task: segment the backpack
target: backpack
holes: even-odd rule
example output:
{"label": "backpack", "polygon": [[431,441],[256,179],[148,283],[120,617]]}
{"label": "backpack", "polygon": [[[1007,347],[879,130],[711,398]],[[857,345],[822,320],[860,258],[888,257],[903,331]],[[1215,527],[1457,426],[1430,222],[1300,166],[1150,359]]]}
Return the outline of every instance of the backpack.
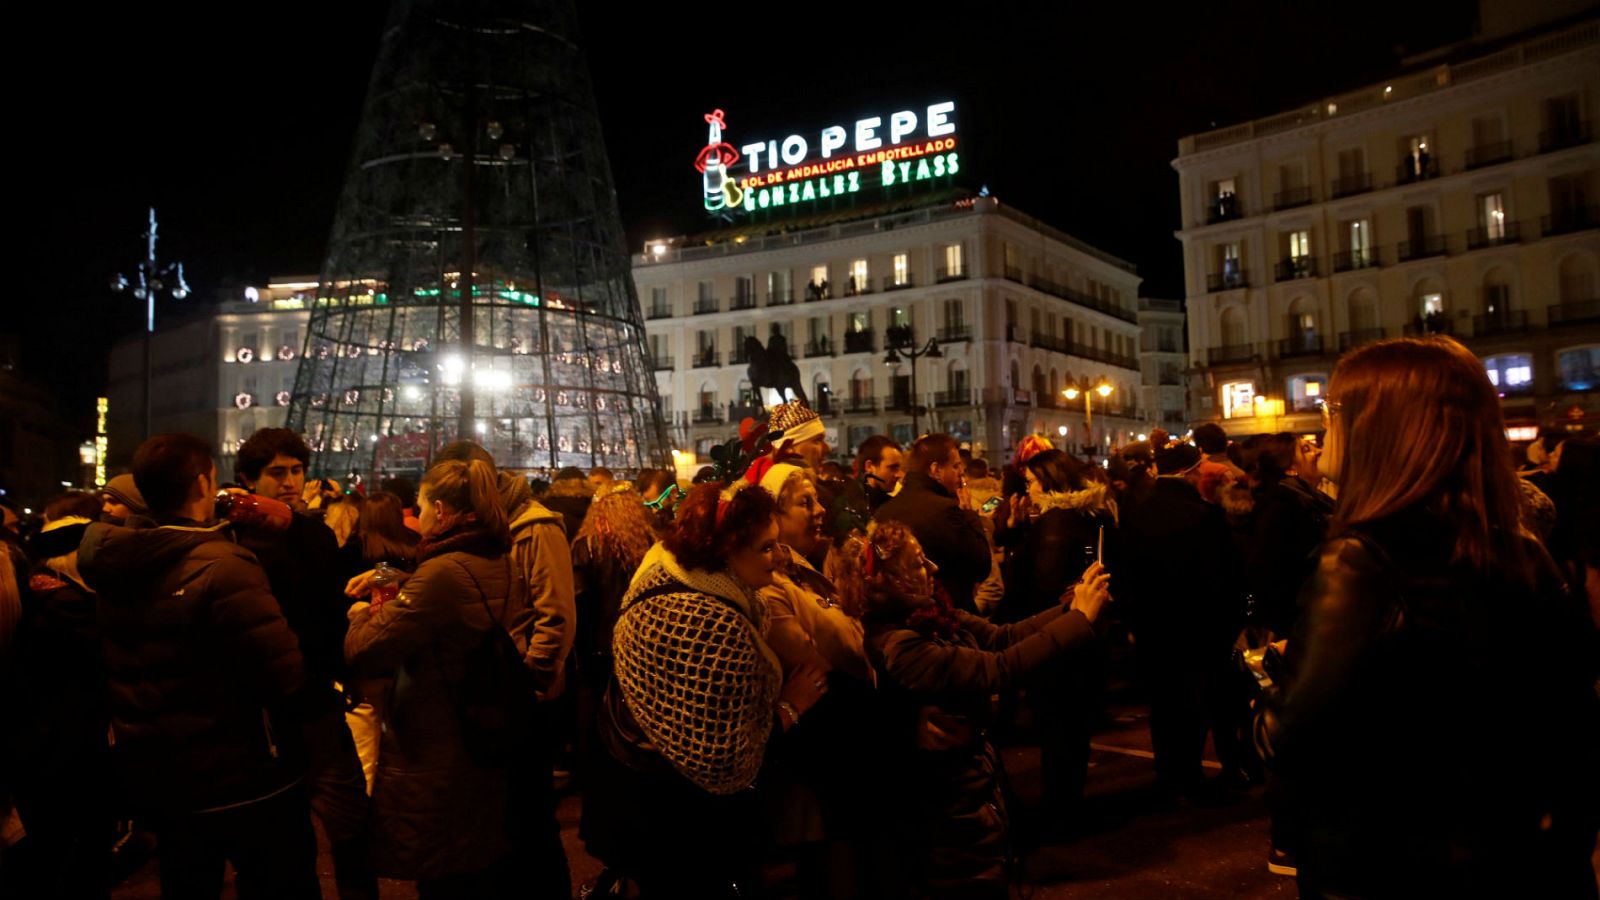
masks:
{"label": "backpack", "polygon": [[[535,737],[536,686],[534,676],[523,662],[523,655],[503,621],[504,611],[514,605],[508,600],[499,619],[495,617],[486,594],[468,567],[458,563],[474,584],[491,624],[478,645],[468,653],[463,674],[457,685],[457,711],[465,748],[474,761],[488,768],[505,768],[524,758]],[[520,578],[507,559],[511,571],[511,595],[515,596]]]}

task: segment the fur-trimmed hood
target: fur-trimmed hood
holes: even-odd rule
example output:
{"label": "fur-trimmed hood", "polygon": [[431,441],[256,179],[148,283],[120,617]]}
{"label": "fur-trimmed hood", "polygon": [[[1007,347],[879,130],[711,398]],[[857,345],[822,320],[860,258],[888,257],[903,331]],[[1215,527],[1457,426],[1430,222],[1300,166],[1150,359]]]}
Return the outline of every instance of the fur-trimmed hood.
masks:
{"label": "fur-trimmed hood", "polygon": [[1040,516],[1054,509],[1062,509],[1085,512],[1090,514],[1101,513],[1109,513],[1115,522],[1118,516],[1117,504],[1109,486],[1096,482],[1079,491],[1045,492],[1035,506]]}

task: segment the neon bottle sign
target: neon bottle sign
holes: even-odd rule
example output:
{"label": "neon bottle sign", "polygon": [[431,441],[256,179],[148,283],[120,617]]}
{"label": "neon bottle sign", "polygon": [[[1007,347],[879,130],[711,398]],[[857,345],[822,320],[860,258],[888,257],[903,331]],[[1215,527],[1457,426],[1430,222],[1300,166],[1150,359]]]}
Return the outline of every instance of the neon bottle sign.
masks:
{"label": "neon bottle sign", "polygon": [[[859,193],[865,188],[905,185],[959,174],[961,166],[953,122],[954,102],[935,102],[920,110],[903,110],[856,120],[851,128],[834,124],[821,129],[816,138],[817,155],[812,154],[812,143],[801,135],[744,144],[737,150],[723,140],[725,114],[719,109],[703,116],[709,127],[708,142],[696,158],[695,167],[701,174],[705,209],[709,211],[760,210]],[[743,160],[742,172],[733,171]]]}

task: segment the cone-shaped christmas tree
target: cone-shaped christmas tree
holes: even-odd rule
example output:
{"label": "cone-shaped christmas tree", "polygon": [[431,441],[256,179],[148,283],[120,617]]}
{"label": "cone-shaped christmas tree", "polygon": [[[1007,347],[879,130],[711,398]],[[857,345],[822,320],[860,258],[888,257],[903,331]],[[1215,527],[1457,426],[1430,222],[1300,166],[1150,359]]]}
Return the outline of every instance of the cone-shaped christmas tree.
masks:
{"label": "cone-shaped christmas tree", "polygon": [[456,439],[475,439],[504,467],[524,470],[603,465],[623,469],[662,465],[667,446],[645,350],[644,333],[591,87],[571,5],[559,0],[398,0],[386,28],[331,237],[290,410],[289,426],[307,436],[318,473],[367,477],[418,473],[436,449]]}

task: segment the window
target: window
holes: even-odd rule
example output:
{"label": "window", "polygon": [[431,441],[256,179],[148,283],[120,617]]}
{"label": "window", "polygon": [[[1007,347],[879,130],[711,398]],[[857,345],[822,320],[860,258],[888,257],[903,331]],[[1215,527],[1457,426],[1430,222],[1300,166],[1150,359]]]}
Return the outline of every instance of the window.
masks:
{"label": "window", "polygon": [[1443,293],[1423,293],[1420,298],[1420,314],[1425,318],[1434,315],[1442,315],[1444,311],[1443,306]]}
{"label": "window", "polygon": [[1005,321],[1008,331],[1015,329],[1017,318],[1017,308],[1016,301],[1011,299],[1007,299],[1005,305]]}
{"label": "window", "polygon": [[752,304],[754,300],[753,279],[748,276],[736,276],[734,282],[734,292],[735,302],[739,304]]}
{"label": "window", "polygon": [[1040,319],[1040,311],[1034,308],[1030,310],[1030,335],[1036,338],[1042,334]]}
{"label": "window", "polygon": [[1225,281],[1231,282],[1239,278],[1242,274],[1240,246],[1236,241],[1219,245],[1219,269]]}
{"label": "window", "polygon": [[943,317],[944,327],[951,329],[956,329],[964,326],[964,301],[957,299],[943,301]]}
{"label": "window", "polygon": [[858,312],[849,314],[848,323],[848,330],[852,333],[860,333],[870,330],[871,326],[870,312]]}
{"label": "window", "polygon": [[1559,284],[1559,298],[1562,304],[1579,303],[1596,299],[1596,270],[1591,258],[1578,254],[1573,254],[1562,261],[1558,270]]}
{"label": "window", "polygon": [[701,416],[708,418],[715,415],[716,409],[716,392],[714,388],[704,384],[698,394],[698,404]]}
{"label": "window", "polygon": [[713,282],[707,281],[700,281],[697,286],[697,297],[700,301],[706,302],[714,299],[714,286]]}
{"label": "window", "polygon": [[851,295],[865,292],[870,290],[868,267],[867,259],[858,259],[851,262],[849,280],[847,286],[847,293]]}
{"label": "window", "polygon": [[714,352],[716,347],[715,332],[702,330],[697,332],[697,348],[703,353],[710,352]]}
{"label": "window", "polygon": [[824,265],[813,266],[811,273],[811,282],[820,286],[826,286],[828,279],[828,267]]}
{"label": "window", "polygon": [[1226,178],[1212,182],[1210,189],[1210,199],[1215,202],[1233,198],[1236,194],[1235,178]]}
{"label": "window", "polygon": [[1413,135],[1401,140],[1401,154],[1400,181],[1405,182],[1430,177],[1433,166],[1434,149],[1428,135]]}
{"label": "window", "polygon": [[1366,173],[1365,168],[1365,154],[1362,148],[1357,147],[1339,151],[1337,156],[1338,176],[1342,186],[1353,189]]}
{"label": "window", "polygon": [[903,253],[893,255],[893,283],[897,286],[910,285],[910,279],[908,255]]}
{"label": "window", "polygon": [[1577,391],[1585,391],[1600,388],[1600,344],[1563,350],[1557,353],[1558,372],[1562,385],[1566,390]]}
{"label": "window", "polygon": [[1299,375],[1289,379],[1286,392],[1289,400],[1291,410],[1297,412],[1317,411],[1326,395],[1326,375],[1320,374]]}
{"label": "window", "polygon": [[1222,384],[1221,389],[1221,401],[1224,418],[1248,417],[1254,415],[1254,407],[1255,387],[1253,381],[1239,381]]}
{"label": "window", "polygon": [[663,287],[656,287],[651,289],[651,309],[654,314],[664,315],[668,313],[668,308],[667,289]]}
{"label": "window", "polygon": [[1310,249],[1309,232],[1305,230],[1288,233],[1288,256],[1291,260],[1310,256]]}
{"label": "window", "polygon": [[1222,341],[1223,345],[1230,348],[1239,348],[1249,343],[1248,327],[1245,315],[1238,306],[1230,306],[1223,309],[1220,318]]}
{"label": "window", "polygon": [[1495,192],[1478,196],[1478,220],[1485,237],[1490,241],[1504,240],[1506,234],[1505,215],[1502,193]]}
{"label": "window", "polygon": [[1532,367],[1531,356],[1524,354],[1504,354],[1484,359],[1484,364],[1489,380],[1503,393],[1529,390],[1532,385]]}
{"label": "window", "polygon": [[787,321],[780,322],[771,322],[769,325],[768,335],[769,337],[768,342],[769,346],[773,337],[782,337],[785,344],[790,346],[790,351],[791,355],[795,352],[792,348],[793,337],[792,328],[792,323]]}
{"label": "window", "polygon": [[1488,148],[1503,141],[1504,137],[1502,119],[1498,116],[1481,116],[1473,119],[1472,128],[1474,147],[1479,149]]}
{"label": "window", "polygon": [[848,430],[849,438],[849,446],[854,447],[859,447],[861,443],[874,435],[877,431],[872,425],[851,425]]}
{"label": "window", "polygon": [[1371,229],[1370,224],[1366,219],[1347,221],[1346,226],[1347,247],[1354,259],[1365,259],[1370,249],[1371,243]]}
{"label": "window", "polygon": [[664,335],[653,334],[649,336],[649,350],[652,361],[658,363],[664,361],[666,357],[665,347],[666,347]]}
{"label": "window", "polygon": [[953,394],[965,393],[968,389],[968,372],[960,362],[953,362],[948,371],[948,390]]}
{"label": "window", "polygon": [[807,320],[808,341],[815,343],[825,339],[828,332],[828,323],[826,319],[821,317],[812,317]]}
{"label": "window", "polygon": [[864,371],[858,369],[852,376],[850,383],[850,397],[853,404],[865,403],[873,397],[873,382],[871,376]]}
{"label": "window", "polygon": [[1003,254],[1004,264],[1007,270],[1015,270],[1019,268],[1019,258],[1015,247],[1006,242],[1003,246]]}
{"label": "window", "polygon": [[1420,248],[1425,242],[1431,230],[1429,226],[1431,218],[1429,208],[1422,206],[1413,206],[1406,209],[1407,236],[1410,243],[1416,248]]}
{"label": "window", "polygon": [[943,247],[944,261],[944,274],[948,277],[957,277],[964,274],[962,244],[950,244]]}
{"label": "window", "polygon": [[1543,105],[1543,118],[1544,132],[1541,136],[1541,150],[1554,149],[1578,142],[1581,138],[1581,108],[1578,95],[1574,93],[1546,99]]}
{"label": "window", "polygon": [[897,307],[892,309],[890,320],[891,326],[908,326],[912,324],[912,316],[909,309],[901,307]]}
{"label": "window", "polygon": [[767,273],[766,281],[769,301],[788,302],[792,297],[792,277],[790,271],[786,269]]}

